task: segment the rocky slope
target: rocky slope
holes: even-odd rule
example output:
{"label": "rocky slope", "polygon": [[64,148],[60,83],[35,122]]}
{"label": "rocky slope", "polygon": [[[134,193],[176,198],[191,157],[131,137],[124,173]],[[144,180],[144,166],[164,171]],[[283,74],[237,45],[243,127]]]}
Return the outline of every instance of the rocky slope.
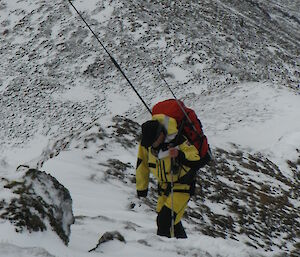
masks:
{"label": "rocky slope", "polygon": [[[86,6],[79,1],[73,2],[83,14],[87,21],[120,64],[149,105],[153,104],[157,89],[164,95],[169,95],[156,69],[157,67],[169,80],[179,97],[184,96],[187,91],[213,91],[218,87],[228,87],[242,81],[268,81],[274,84],[282,84],[295,89],[299,81],[299,12],[300,6],[294,1],[286,1],[283,6],[280,1],[263,2],[250,0],[234,1],[185,1],[148,1],[141,3],[137,1],[95,1]],[[123,78],[116,70],[109,58],[78,17],[67,1],[13,1],[3,0],[0,6],[1,35],[0,39],[1,59],[0,70],[1,142],[5,145],[21,145],[37,133],[50,136],[54,136],[79,127],[83,124],[110,112],[112,98],[112,94],[119,94],[120,104],[133,94]],[[134,113],[141,105],[136,98],[131,104],[129,112]],[[76,102],[69,97],[77,92]]]}

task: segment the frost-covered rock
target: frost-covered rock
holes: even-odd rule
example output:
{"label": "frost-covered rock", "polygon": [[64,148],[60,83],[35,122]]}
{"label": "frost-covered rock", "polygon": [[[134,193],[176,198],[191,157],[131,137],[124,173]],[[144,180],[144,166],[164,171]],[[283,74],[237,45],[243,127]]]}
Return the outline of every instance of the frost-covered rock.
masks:
{"label": "frost-covered rock", "polygon": [[29,232],[42,231],[52,229],[62,239],[65,244],[69,243],[70,227],[74,222],[74,218],[72,210],[72,200],[69,191],[52,176],[42,171],[28,168],[24,176],[15,181],[10,181],[6,179],[2,178],[1,184],[3,184],[3,187],[12,193],[10,197],[3,199],[0,203],[0,218],[9,220],[16,228],[16,232],[21,232],[26,228]]}
{"label": "frost-covered rock", "polygon": [[102,235],[98,241],[97,246],[92,249],[88,251],[90,252],[95,251],[99,250],[99,249],[101,245],[102,244],[113,240],[117,240],[121,242],[126,243],[126,241],[124,237],[122,236],[120,232],[116,231],[112,231],[110,232],[106,232]]}

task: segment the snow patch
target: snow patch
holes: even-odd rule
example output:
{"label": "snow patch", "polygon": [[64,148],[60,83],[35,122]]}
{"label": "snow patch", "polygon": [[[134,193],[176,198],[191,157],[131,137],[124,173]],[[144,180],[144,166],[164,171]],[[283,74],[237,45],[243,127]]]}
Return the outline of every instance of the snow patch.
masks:
{"label": "snow patch", "polygon": [[78,85],[71,88],[70,88],[61,94],[56,93],[51,96],[56,100],[61,101],[83,102],[88,101],[93,101],[95,97],[95,92],[91,89],[86,88],[84,85]]}
{"label": "snow patch", "polygon": [[178,66],[171,66],[169,67],[168,68],[168,72],[172,74],[173,75],[175,80],[182,83],[187,81],[188,79],[189,74],[190,76],[190,72]]}

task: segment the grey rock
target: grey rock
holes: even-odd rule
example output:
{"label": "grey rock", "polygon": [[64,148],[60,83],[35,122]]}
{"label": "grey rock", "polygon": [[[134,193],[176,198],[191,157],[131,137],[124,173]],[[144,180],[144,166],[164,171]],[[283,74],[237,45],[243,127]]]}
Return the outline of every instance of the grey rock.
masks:
{"label": "grey rock", "polygon": [[125,238],[120,234],[121,233],[117,231],[113,231],[111,232],[105,232],[98,241],[97,246],[88,251],[90,252],[94,251],[100,247],[101,245],[101,244],[117,239],[115,240],[119,240],[121,242],[126,243]]}
{"label": "grey rock", "polygon": [[[16,232],[21,232],[26,228],[29,232],[44,231],[48,229],[52,229],[62,239],[65,244],[69,243],[70,227],[74,222],[74,218],[72,210],[72,200],[69,191],[53,177],[45,172],[34,169],[28,169],[24,176],[19,181],[5,181],[4,188],[11,190],[14,194],[14,197],[8,203],[6,200],[2,200],[0,207],[0,218],[9,220],[16,228]],[[46,225],[50,223],[50,227]]]}

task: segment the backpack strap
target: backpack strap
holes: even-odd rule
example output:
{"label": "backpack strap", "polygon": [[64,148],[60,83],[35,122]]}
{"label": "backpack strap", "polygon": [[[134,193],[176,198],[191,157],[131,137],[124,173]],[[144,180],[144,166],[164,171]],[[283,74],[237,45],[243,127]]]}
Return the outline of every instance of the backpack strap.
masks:
{"label": "backpack strap", "polygon": [[171,144],[175,146],[176,146],[182,142],[179,141],[181,141],[180,139],[182,138],[185,124],[187,119],[188,118],[184,117],[181,122],[178,129],[178,132],[176,136],[170,143]]}

